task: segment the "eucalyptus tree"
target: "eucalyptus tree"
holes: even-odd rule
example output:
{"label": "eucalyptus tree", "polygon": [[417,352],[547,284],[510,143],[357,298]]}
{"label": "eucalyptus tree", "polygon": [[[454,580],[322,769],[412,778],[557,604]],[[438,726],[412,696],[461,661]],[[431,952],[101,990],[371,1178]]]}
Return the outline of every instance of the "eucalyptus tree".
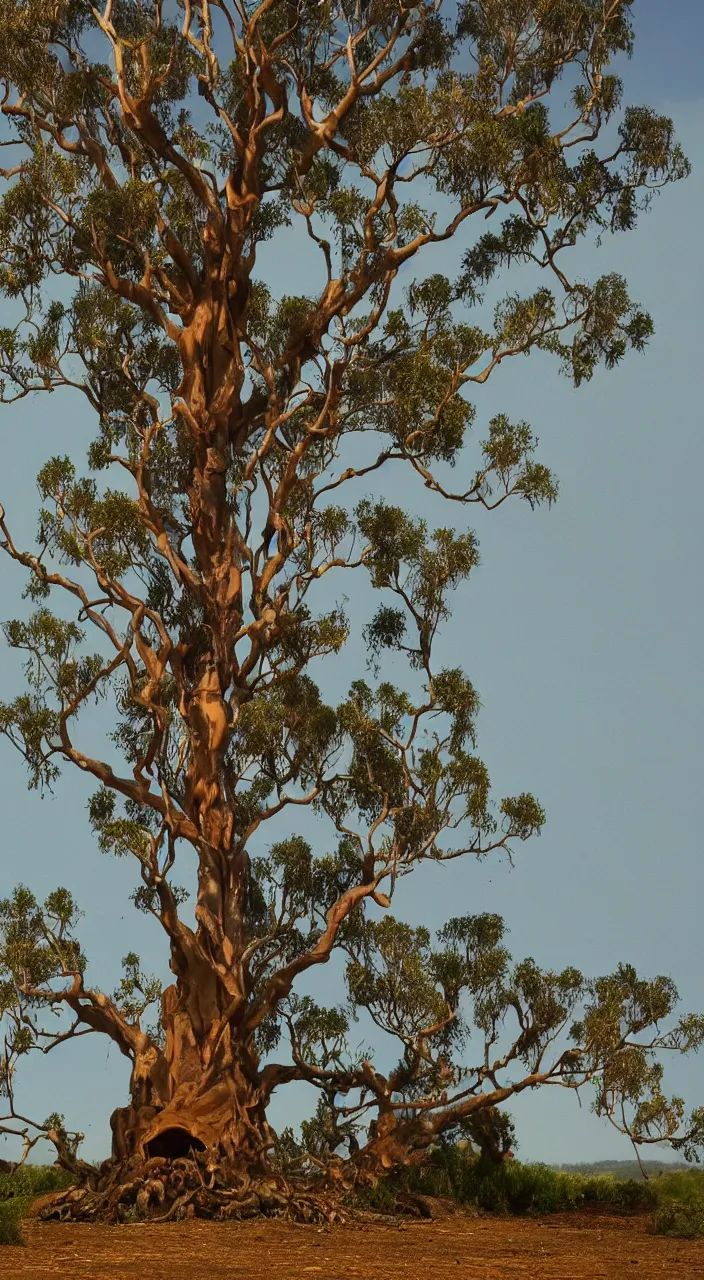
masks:
{"label": "eucalyptus tree", "polygon": [[[0,510],[2,549],[27,575],[28,610],[4,626],[7,643],[26,657],[26,688],[0,707],[1,733],[25,758],[33,788],[51,787],[67,765],[95,780],[88,814],[98,848],[135,859],[134,905],[162,929],[173,980],[164,990],[131,952],[112,995],[89,980],[73,893],[60,887],[42,903],[23,885],[1,903],[4,1131],[51,1139],[80,1184],[55,1212],[120,1216],[131,1203],[151,1214],[333,1213],[347,1191],[421,1158],[439,1135],[463,1131],[497,1155],[510,1130],[498,1109],[525,1088],[594,1086],[596,1108],[640,1142],[666,1139],[693,1151],[703,1119],[662,1093],[660,1050],[694,1050],[704,1036],[701,1018],[668,1021],[678,995],[669,979],[643,980],[627,965],[599,980],[510,961],[498,916],[455,914],[435,938],[391,914],[397,882],[423,864],[494,855],[541,831],[545,813],[529,793],[492,801],[487,770],[474,747],[478,695],[462,668],[438,664],[436,638],[478,561],[477,537],[463,524],[468,506],[494,510],[510,499],[551,504],[558,490],[528,424],[486,412],[481,390],[504,360],[538,349],[578,385],[645,345],[653,327],[616,273],[586,283],[569,273],[569,250],[606,232],[627,233],[654,192],[688,173],[671,121],[647,107],[625,106],[611,60],[632,50],[631,0],[408,0],[0,0],[2,148],[0,373],[5,404],[51,392],[50,411],[83,397],[96,425],[85,468],[58,450],[40,470],[37,540],[24,548],[13,533],[13,495]],[[33,1125],[16,1103],[15,1072],[21,1056],[86,1034],[107,1036],[131,1062],[129,1101],[112,1114],[113,1155],[98,1169],[79,1158],[79,1139],[57,1114]],[[297,1080],[315,1086],[321,1101],[301,1140],[274,1133],[266,1117],[273,1092]],[[389,485],[413,484],[461,521],[436,528],[389,500]],[[337,1007],[322,1007],[305,988],[312,969],[339,955],[347,983]],[[367,619],[351,618],[329,592],[357,570],[380,601]],[[388,1071],[354,1041],[352,1022],[361,1015],[397,1042],[398,1063]],[[80,714],[97,698],[113,709],[112,744],[89,750]],[[303,296],[279,288],[294,234],[311,263]],[[516,263],[527,286],[488,308],[482,297]],[[367,679],[344,680],[345,646],[369,650]],[[433,271],[432,247],[455,241],[453,276]],[[198,888],[191,903],[178,880],[196,867]]]}

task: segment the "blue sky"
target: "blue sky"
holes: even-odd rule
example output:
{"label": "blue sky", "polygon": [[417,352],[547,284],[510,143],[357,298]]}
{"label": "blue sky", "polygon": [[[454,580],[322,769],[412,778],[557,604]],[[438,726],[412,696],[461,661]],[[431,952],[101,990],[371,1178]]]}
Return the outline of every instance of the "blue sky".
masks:
{"label": "blue sky", "polygon": [[[515,956],[532,955],[543,966],[575,964],[588,972],[606,972],[624,958],[644,972],[671,974],[687,1007],[704,1008],[701,919],[704,885],[699,801],[703,766],[704,683],[701,672],[703,511],[701,299],[704,294],[704,257],[698,232],[704,193],[704,86],[701,69],[704,11],[697,0],[637,0],[637,53],[624,70],[627,101],[647,103],[671,114],[694,170],[689,181],[663,193],[634,233],[581,254],[579,268],[587,277],[618,269],[628,277],[633,297],[653,312],[657,332],[647,351],[575,392],[547,359],[508,361],[477,402],[479,425],[498,411],[529,420],[540,439],[540,454],[560,478],[560,499],[550,512],[515,503],[470,521],[480,537],[482,564],[467,588],[456,596],[454,618],[443,638],[444,653],[464,666],[483,700],[479,745],[500,796],[532,789],[548,809],[543,837],[518,847],[515,867],[489,861],[426,872],[405,882],[393,906],[399,914],[434,927],[459,911],[499,911],[506,919]],[[131,866],[103,858],[93,845],[83,808],[91,788],[68,773],[45,801],[27,791],[22,762],[0,743],[0,812],[4,814],[0,897],[21,879],[42,896],[59,882],[77,890],[85,915],[81,934],[95,980],[109,991],[117,981],[120,956],[135,945],[148,967],[163,971],[162,942],[127,900],[134,881]],[[99,1159],[109,1150],[109,1111],[126,1097],[127,1062],[105,1043],[91,1037],[26,1066],[18,1099],[30,1115],[63,1109],[69,1125],[86,1131],[85,1156]],[[0,496],[20,540],[32,538],[36,495],[33,478],[47,455],[68,450],[79,460],[90,437],[91,422],[75,404],[56,395],[25,403],[0,415],[3,462]],[[552,1090],[523,1096],[514,1107],[522,1158],[556,1161],[629,1156],[629,1145],[569,1095]],[[704,1101],[702,1058],[671,1066],[669,1084],[692,1103]],[[19,614],[22,577],[3,558],[0,562],[0,617]],[[274,1123],[294,1123],[305,1111],[301,1092],[276,1103]],[[16,686],[14,667],[2,651],[0,697],[9,697]],[[333,974],[321,974],[320,989],[334,999]]]}

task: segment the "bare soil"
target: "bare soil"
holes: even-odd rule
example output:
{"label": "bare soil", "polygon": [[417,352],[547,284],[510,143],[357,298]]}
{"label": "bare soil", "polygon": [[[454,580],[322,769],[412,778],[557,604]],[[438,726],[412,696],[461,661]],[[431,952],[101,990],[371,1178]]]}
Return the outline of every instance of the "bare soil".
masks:
{"label": "bare soil", "polygon": [[704,1242],[674,1240],[647,1234],[647,1217],[618,1218],[584,1214],[565,1214],[542,1219],[473,1218],[462,1214],[440,1220],[403,1222],[400,1226],[370,1223],[328,1227],[294,1226],[273,1220],[236,1223],[214,1223],[195,1220],[168,1224],[137,1224],[114,1227],[28,1222],[23,1227],[27,1248],[2,1248],[0,1262],[3,1280],[45,1280],[49,1276],[75,1280],[432,1280],[585,1280],[622,1280],[630,1275],[639,1280],[704,1280]]}

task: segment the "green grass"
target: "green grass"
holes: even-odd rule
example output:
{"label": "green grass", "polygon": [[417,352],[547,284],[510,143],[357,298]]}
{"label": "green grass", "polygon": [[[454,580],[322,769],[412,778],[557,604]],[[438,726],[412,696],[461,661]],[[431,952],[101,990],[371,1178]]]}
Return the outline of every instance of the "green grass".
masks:
{"label": "green grass", "polygon": [[21,1232],[21,1220],[35,1197],[70,1185],[70,1178],[60,1170],[50,1166],[26,1165],[14,1172],[0,1174],[0,1245],[19,1245],[23,1243]]}

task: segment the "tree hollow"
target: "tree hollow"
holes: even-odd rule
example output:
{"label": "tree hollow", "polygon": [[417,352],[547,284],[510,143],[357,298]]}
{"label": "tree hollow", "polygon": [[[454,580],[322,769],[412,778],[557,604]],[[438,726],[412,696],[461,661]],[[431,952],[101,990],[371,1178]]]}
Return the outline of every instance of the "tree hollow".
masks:
{"label": "tree hollow", "polygon": [[161,1131],[153,1138],[144,1144],[144,1153],[147,1158],[157,1157],[163,1157],[171,1160],[189,1156],[193,1150],[198,1151],[205,1151],[205,1144],[186,1129],[179,1126],[174,1126]]}

